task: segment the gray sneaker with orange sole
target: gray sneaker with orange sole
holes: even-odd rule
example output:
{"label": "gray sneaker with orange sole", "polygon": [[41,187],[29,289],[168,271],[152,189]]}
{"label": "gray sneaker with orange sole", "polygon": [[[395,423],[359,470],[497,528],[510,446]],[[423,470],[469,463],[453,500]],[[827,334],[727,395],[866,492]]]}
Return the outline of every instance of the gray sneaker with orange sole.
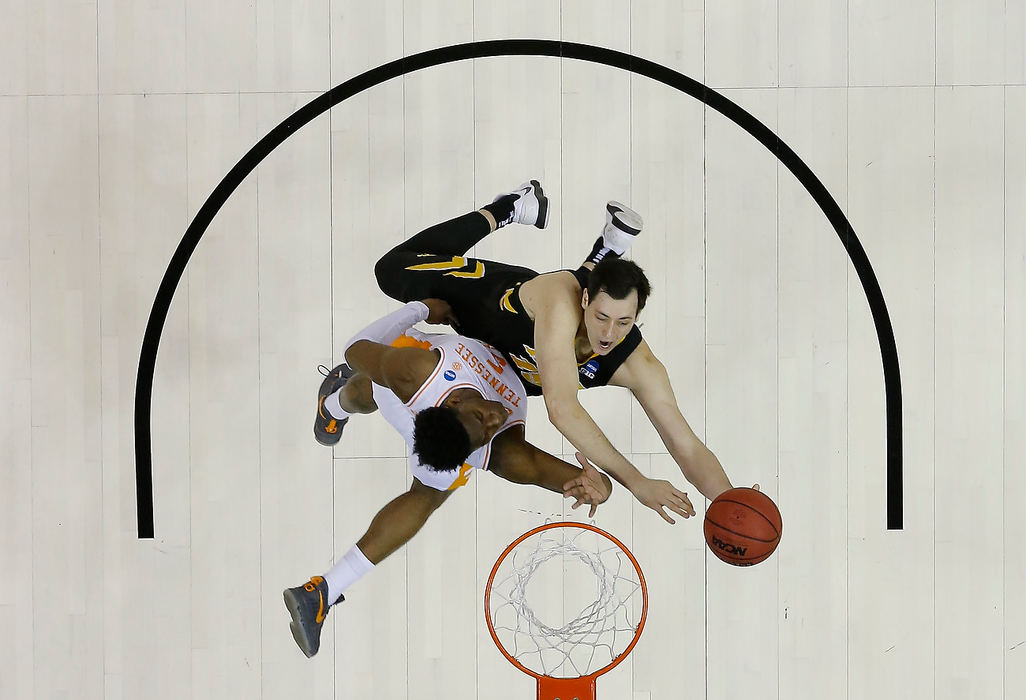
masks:
{"label": "gray sneaker with orange sole", "polygon": [[316,441],[325,446],[333,446],[339,442],[342,431],[348,419],[339,420],[333,417],[324,407],[324,400],[336,391],[344,386],[355,373],[347,364],[343,363],[329,371],[323,365],[318,367],[322,374],[326,373],[318,392],[317,412],[314,424],[314,434]]}
{"label": "gray sneaker with orange sole", "polygon": [[[314,656],[319,651],[321,630],[331,605],[328,600],[328,584],[321,576],[314,576],[304,585],[287,589],[283,593],[284,603],[291,616],[290,629],[297,644],[308,658]],[[338,602],[344,601],[344,596],[340,596]]]}

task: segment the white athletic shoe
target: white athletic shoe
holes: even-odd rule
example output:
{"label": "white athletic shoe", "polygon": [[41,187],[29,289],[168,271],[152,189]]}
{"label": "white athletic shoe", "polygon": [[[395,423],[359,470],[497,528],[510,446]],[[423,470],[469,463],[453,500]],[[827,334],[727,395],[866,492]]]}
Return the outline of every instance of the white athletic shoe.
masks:
{"label": "white athletic shoe", "polygon": [[606,206],[606,223],[603,229],[602,236],[604,246],[618,255],[622,256],[630,247],[642,230],[643,222],[642,217],[636,212],[622,204],[614,201],[609,201]]}
{"label": "white athletic shoe", "polygon": [[512,223],[531,225],[543,230],[547,225],[548,215],[548,199],[544,196],[542,188],[538,180],[532,180],[523,184],[511,193],[504,193],[496,196],[493,202],[497,202],[505,197],[513,197],[513,211],[510,217],[503,221],[497,222],[499,227]]}

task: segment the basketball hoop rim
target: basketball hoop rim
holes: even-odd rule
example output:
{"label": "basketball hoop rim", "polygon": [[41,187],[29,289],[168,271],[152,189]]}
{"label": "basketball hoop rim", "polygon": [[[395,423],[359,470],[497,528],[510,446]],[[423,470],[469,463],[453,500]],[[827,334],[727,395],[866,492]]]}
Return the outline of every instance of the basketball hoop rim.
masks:
{"label": "basketball hoop rim", "polygon": [[539,526],[521,535],[506,547],[497,559],[490,572],[485,586],[484,597],[484,610],[487,627],[494,644],[510,663],[523,672],[538,680],[555,677],[539,673],[525,666],[508,653],[498,638],[493,626],[490,610],[490,595],[495,576],[500,566],[510,552],[526,539],[547,530],[559,528],[577,528],[592,531],[610,540],[627,556],[638,575],[642,592],[643,605],[639,623],[632,640],[625,650],[608,664],[598,670],[579,678],[583,680],[594,679],[610,671],[627,658],[640,638],[647,619],[648,601],[647,584],[639,563],[627,547],[614,536],[601,528],[587,523],[573,522],[554,522]]}

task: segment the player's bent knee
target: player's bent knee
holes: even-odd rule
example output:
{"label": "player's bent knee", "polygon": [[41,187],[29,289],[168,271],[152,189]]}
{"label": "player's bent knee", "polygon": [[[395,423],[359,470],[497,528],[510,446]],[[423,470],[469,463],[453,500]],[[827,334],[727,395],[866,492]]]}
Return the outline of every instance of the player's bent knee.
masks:
{"label": "player's bent knee", "polygon": [[384,293],[393,298],[399,299],[400,291],[399,282],[403,269],[401,257],[393,250],[386,254],[376,262],[374,270],[375,276],[379,287]]}

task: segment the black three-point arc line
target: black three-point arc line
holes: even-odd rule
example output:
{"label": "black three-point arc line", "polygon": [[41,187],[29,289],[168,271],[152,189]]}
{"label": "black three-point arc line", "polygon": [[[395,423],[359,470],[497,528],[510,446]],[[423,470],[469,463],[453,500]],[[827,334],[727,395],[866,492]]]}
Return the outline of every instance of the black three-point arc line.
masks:
{"label": "black three-point arc line", "polygon": [[794,151],[752,115],[722,95],[687,76],[656,63],[621,52],[595,46],[549,40],[513,39],[467,43],[426,51],[379,66],[342,83],[311,101],[280,123],[247,152],[211,193],[186,231],[163,276],[146,327],[140,355],[135,398],[135,432],[138,538],[154,537],[150,420],[153,376],[160,337],[175,290],[191,256],[214,216],[244,179],[271,152],[304,125],[346,99],[386,81],[414,71],[467,59],[514,55],[545,56],[586,61],[626,70],[652,79],[687,94],[723,114],[769,149],[809,192],[835,230],[862,283],[876,327],[884,371],[887,442],[887,529],[902,529],[902,421],[900,373],[893,331],[882,292],[867,256],[852,227],[826,188]]}

